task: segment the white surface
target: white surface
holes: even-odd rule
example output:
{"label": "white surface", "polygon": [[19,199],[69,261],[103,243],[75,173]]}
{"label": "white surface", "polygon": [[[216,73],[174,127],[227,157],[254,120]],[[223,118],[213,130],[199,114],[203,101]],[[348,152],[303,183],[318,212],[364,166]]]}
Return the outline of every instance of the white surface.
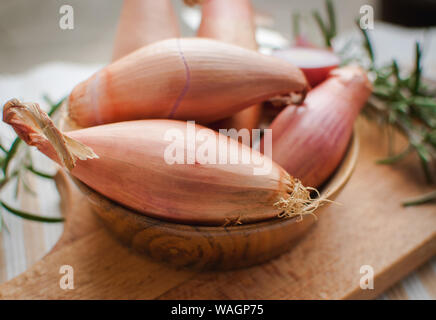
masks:
{"label": "white surface", "polygon": [[[80,65],[55,62],[38,66],[27,72],[15,75],[0,75],[0,103],[2,107],[8,99],[17,98],[23,101],[39,102],[42,108],[47,110],[48,106],[41,97],[46,93],[53,101],[57,101],[68,94],[77,83],[87,78],[100,67],[96,65]],[[44,224],[30,223],[14,216],[0,208],[9,231],[0,233],[0,246],[4,246],[0,252],[4,257],[0,256],[0,282],[11,278],[26,270],[36,259],[48,252],[57,241],[63,230],[63,225],[59,223],[55,224]],[[38,207],[32,208],[32,213],[40,214],[48,216],[60,216],[59,203],[59,196],[53,181],[33,177],[32,189],[37,193]],[[55,172],[54,164],[47,158],[33,149],[32,156],[35,167],[44,172]],[[11,182],[1,193],[0,197],[9,204],[15,207],[20,207],[19,199],[14,199],[15,183]],[[16,135],[11,128],[0,121],[0,137],[3,144],[8,147]],[[33,230],[31,240],[26,242],[24,229],[28,229]],[[5,280],[1,278],[2,273],[5,274]],[[34,248],[32,245],[32,241],[36,243]],[[36,245],[38,243],[43,245]]]}

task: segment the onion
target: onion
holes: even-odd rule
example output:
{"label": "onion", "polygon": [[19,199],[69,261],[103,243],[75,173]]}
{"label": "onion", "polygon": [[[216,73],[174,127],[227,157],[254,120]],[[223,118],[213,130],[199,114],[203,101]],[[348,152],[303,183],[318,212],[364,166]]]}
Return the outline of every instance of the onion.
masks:
{"label": "onion", "polygon": [[[3,111],[3,120],[14,128],[17,133],[27,144],[35,146],[43,153],[69,170],[71,174],[98,192],[123,205],[155,218],[196,225],[223,225],[255,222],[277,217],[294,217],[312,213],[321,201],[310,199],[310,189],[306,189],[299,181],[291,177],[282,168],[260,153],[226,136],[204,127],[174,120],[144,120],[123,122],[81,129],[63,134],[53,124],[49,117],[35,103],[22,103],[14,98],[5,104]],[[243,155],[251,154],[251,161],[243,162]],[[211,161],[203,161],[206,156]],[[237,157],[231,157],[236,151]],[[179,162],[171,163],[171,159]],[[215,156],[213,150],[217,150]]]}
{"label": "onion", "polygon": [[340,60],[338,56],[329,50],[310,47],[293,47],[286,49],[273,51],[273,56],[274,56],[289,62],[298,67],[302,70],[311,86],[314,87],[326,79],[330,71],[338,67],[340,63]]}
{"label": "onion", "polygon": [[[308,93],[303,106],[289,106],[280,113],[270,126],[272,130],[272,158],[290,174],[301,180],[304,185],[318,187],[330,176],[340,163],[345,153],[353,131],[353,125],[357,116],[371,94],[371,85],[364,70],[358,67],[350,66],[333,70],[328,79]],[[264,142],[260,145],[264,147]]]}
{"label": "onion", "polygon": [[183,120],[195,120],[205,124],[228,117],[245,108],[274,96],[294,92],[305,93],[308,86],[303,73],[296,67],[279,59],[236,46],[212,40],[196,38],[197,39],[173,39],[161,41],[137,50],[107,66],[74,88],[69,97],[67,107],[70,118],[79,126],[84,127],[107,123],[129,120],[152,118],[171,118]]}

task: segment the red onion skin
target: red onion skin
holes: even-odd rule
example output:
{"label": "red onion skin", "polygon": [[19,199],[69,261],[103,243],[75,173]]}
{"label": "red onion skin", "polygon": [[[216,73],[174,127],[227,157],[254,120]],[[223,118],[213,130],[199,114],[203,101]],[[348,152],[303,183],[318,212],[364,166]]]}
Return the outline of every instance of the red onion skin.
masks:
{"label": "red onion skin", "polygon": [[[274,55],[282,59],[286,60],[300,68],[303,72],[305,76],[311,87],[315,87],[327,79],[331,71],[339,66],[340,62],[340,58],[335,55],[331,50],[320,48],[314,46],[303,42],[290,48],[282,50],[278,50]],[[314,65],[309,67],[304,65],[300,65],[292,59],[292,54],[297,54],[300,49],[307,49],[309,53],[312,51],[318,53],[317,60],[311,61],[313,58],[306,57],[306,59]],[[290,58],[286,59],[287,55]]]}
{"label": "red onion skin", "polygon": [[[278,115],[271,125],[272,133],[272,159],[280,165],[290,174],[301,180],[304,185],[318,188],[330,176],[340,163],[344,155],[351,137],[355,120],[371,93],[371,85],[367,78],[365,71],[357,67],[345,67],[332,72],[327,80],[308,93],[305,102],[302,106],[288,106]],[[262,150],[265,142],[262,140],[261,144]]]}
{"label": "red onion skin", "polygon": [[331,66],[327,66],[315,68],[300,68],[303,72],[305,74],[306,78],[311,86],[311,87],[315,87],[321,83],[326,80],[330,72],[338,67],[338,65],[329,65]]}

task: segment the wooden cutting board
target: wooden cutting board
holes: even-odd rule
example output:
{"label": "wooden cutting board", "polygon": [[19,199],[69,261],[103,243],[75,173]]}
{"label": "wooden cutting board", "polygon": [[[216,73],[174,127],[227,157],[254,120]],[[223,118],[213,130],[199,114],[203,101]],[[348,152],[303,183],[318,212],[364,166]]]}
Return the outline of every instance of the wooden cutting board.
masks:
{"label": "wooden cutting board", "polygon": [[[392,167],[377,165],[373,162],[386,154],[386,138],[384,133],[372,124],[360,119],[361,151],[354,175],[336,200],[340,204],[332,205],[324,210],[317,223],[295,248],[271,262],[247,269],[225,272],[215,272],[201,273],[190,270],[175,270],[138,255],[119,244],[100,224],[90,210],[82,195],[60,175],[58,181],[63,200],[62,206],[67,218],[64,234],[53,250],[26,272],[0,286],[0,298],[5,299],[313,299],[374,298],[421,264],[436,254],[436,207],[432,205],[404,208],[399,204],[402,199],[427,191],[417,160],[412,156],[400,165]],[[71,265],[74,270],[74,290],[64,290],[59,287],[61,275],[59,271],[62,265]],[[374,289],[361,290],[360,285],[360,267],[369,264],[375,272]]]}

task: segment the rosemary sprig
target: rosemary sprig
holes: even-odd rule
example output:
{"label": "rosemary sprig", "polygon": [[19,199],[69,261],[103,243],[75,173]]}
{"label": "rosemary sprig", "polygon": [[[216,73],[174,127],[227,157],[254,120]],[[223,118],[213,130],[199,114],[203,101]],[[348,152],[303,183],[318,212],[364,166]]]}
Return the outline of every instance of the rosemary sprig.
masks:
{"label": "rosemary sprig", "polygon": [[336,18],[334,6],[332,0],[326,0],[327,21],[325,22],[322,18],[320,13],[316,10],[313,11],[312,14],[321,31],[325,41],[325,45],[330,48],[332,47],[332,39],[336,36],[337,32],[336,27]]}
{"label": "rosemary sprig", "polygon": [[[422,47],[418,41],[415,45],[415,53],[414,70],[405,75],[394,58],[390,64],[380,67],[376,66],[374,48],[367,30],[360,28],[359,20],[356,20],[356,24],[361,31],[363,38],[363,45],[370,63],[366,68],[373,76],[373,93],[363,113],[376,120],[381,125],[388,125],[388,128],[396,128],[405,136],[409,143],[406,149],[397,154],[392,154],[393,146],[393,134],[389,130],[389,157],[376,161],[380,164],[390,165],[399,162],[411,153],[415,153],[420,161],[423,172],[428,183],[433,183],[435,174],[432,170],[436,161],[436,99],[433,92],[429,91],[422,79]],[[331,0],[326,0],[327,14],[329,18],[328,23],[323,21],[319,12],[314,12],[313,16],[323,34],[326,46],[331,47],[332,40],[336,33],[335,13]],[[403,205],[408,206],[436,201],[436,190],[415,199],[405,201]],[[347,61],[359,62],[363,66],[362,59],[348,59]]]}
{"label": "rosemary sprig", "polygon": [[[4,153],[4,157],[0,156],[1,171],[4,175],[0,180],[0,191],[10,182],[14,179],[17,179],[17,193],[20,180],[22,185],[27,192],[34,194],[34,192],[27,183],[24,177],[23,173],[27,171],[39,177],[52,180],[53,176],[35,169],[32,163],[32,159],[28,156],[18,162],[15,169],[11,172],[9,172],[10,163],[17,153],[20,148],[29,148],[22,144],[22,140],[18,137],[12,143],[9,149],[0,144],[0,150]],[[28,220],[51,223],[62,222],[64,218],[55,218],[37,215],[25,212],[12,207],[4,202],[0,200],[0,207],[12,214]],[[55,103],[47,96],[45,94],[44,99],[51,107],[48,113],[51,117],[60,107],[65,98],[61,99],[59,102]],[[3,230],[1,226],[5,225],[0,211],[0,231]]]}
{"label": "rosemary sprig", "polygon": [[[378,69],[374,65],[374,54],[369,36],[366,30],[358,28],[362,31],[364,42],[364,46],[372,62],[372,66],[370,71],[374,72],[376,77],[373,82],[374,88],[373,94],[380,102],[377,109],[379,117],[385,118],[389,124],[397,128],[405,135],[409,142],[409,146],[405,151],[378,162],[378,163],[391,164],[399,161],[406,155],[414,151],[419,158],[423,172],[428,183],[434,183],[434,174],[431,169],[432,164],[436,163],[436,144],[433,139],[436,131],[436,99],[427,93],[422,81],[422,49],[420,43],[416,42],[415,47],[415,69],[402,79],[400,69],[397,62],[393,60],[391,65]],[[408,206],[430,202],[436,200],[436,190],[414,200],[404,202],[403,205]],[[374,103],[369,103],[367,107],[374,107]]]}

